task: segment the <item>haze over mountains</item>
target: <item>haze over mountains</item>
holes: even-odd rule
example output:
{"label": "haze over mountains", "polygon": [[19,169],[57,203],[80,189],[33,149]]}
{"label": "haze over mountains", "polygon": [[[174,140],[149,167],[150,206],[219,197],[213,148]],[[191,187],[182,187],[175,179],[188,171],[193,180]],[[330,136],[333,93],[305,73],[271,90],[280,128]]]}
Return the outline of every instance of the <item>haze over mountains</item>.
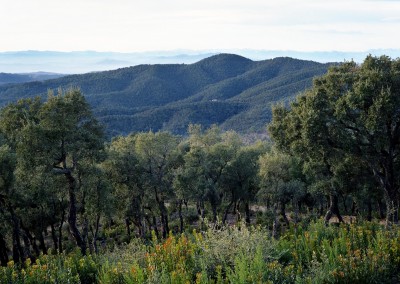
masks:
{"label": "haze over mountains", "polygon": [[174,64],[142,65],[109,71],[67,76],[51,80],[0,86],[0,106],[18,99],[40,95],[45,98],[49,89],[79,87],[93,108],[94,113],[106,126],[107,132],[110,136],[129,133],[133,131],[166,130],[181,134],[185,133],[189,123],[200,123],[206,127],[214,123],[218,124],[224,129],[233,129],[243,133],[263,131],[271,115],[270,106],[276,102],[288,100],[311,85],[314,77],[325,73],[330,65],[284,57],[260,61],[254,61],[234,54],[218,54],[191,64]]}
{"label": "haze over mountains", "polygon": [[[80,51],[68,52],[42,51],[30,51],[0,52],[0,72],[11,73],[22,73],[42,71],[66,74],[71,74],[110,70],[142,64],[191,64],[215,54],[219,54],[222,51],[208,50],[201,51],[181,50],[174,50],[170,51],[138,52],[127,53],[109,52]],[[261,60],[270,59],[278,57],[288,57],[325,63],[330,62],[342,62],[345,60],[353,60],[357,62],[362,62],[368,54],[378,56],[384,54],[396,58],[400,56],[400,50],[388,50],[388,49],[353,52],[327,51],[307,52],[284,50],[286,51],[262,50],[248,50],[227,50],[222,52],[237,54],[253,60]]]}

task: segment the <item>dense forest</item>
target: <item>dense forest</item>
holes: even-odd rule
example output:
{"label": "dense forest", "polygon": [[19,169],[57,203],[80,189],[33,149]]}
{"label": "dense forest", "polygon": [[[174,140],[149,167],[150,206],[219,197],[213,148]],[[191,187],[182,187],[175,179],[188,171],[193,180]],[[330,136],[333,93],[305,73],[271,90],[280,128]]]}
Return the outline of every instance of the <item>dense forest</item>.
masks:
{"label": "dense forest", "polygon": [[292,98],[312,85],[312,79],[325,73],[330,64],[326,64],[289,58],[278,58],[256,62],[234,54],[220,54],[202,60],[193,64],[172,64],[142,65],[109,71],[66,76],[52,80],[0,86],[0,106],[22,98],[40,96],[45,100],[48,90],[66,89],[79,87],[90,105],[96,118],[105,125],[105,134],[109,137],[144,131],[168,131],[174,134],[186,135],[188,124],[200,124],[207,128],[216,123],[224,130],[234,130],[242,133],[265,132],[265,125],[271,118],[270,105],[279,101]]}
{"label": "dense forest", "polygon": [[0,112],[0,259],[0,283],[397,283],[400,264],[400,230],[398,226],[399,197],[400,95],[400,59],[368,56],[360,66],[351,61],[330,67],[326,74],[315,79],[311,88],[298,96],[290,105],[283,103],[272,107],[272,122],[267,126],[272,141],[244,142],[241,135],[234,131],[222,131],[219,126],[203,127],[198,124],[189,124],[187,137],[164,131],[138,132],[106,140],[104,130],[96,118],[80,89],[72,88],[49,94],[45,102],[40,97],[23,99],[3,107]]}

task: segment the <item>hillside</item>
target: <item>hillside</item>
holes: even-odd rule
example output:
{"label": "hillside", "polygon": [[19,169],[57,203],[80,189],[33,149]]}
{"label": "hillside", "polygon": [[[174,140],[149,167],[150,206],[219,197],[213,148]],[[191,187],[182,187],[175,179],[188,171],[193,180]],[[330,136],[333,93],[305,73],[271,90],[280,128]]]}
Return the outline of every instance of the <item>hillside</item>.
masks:
{"label": "hillside", "polygon": [[20,73],[16,74],[12,73],[0,73],[0,85],[8,84],[23,83],[35,81],[41,81],[58,78],[59,78],[65,75],[61,74],[45,72],[35,72],[31,73]]}
{"label": "hillside", "polygon": [[181,134],[185,132],[189,123],[202,123],[205,127],[215,123],[226,129],[232,129],[242,132],[261,131],[270,118],[270,104],[291,98],[311,85],[313,77],[324,74],[330,65],[284,57],[261,61],[254,61],[237,55],[227,54],[219,54],[192,64],[142,65],[109,71],[66,76],[58,79],[0,86],[0,105],[25,97],[40,95],[44,97],[49,89],[80,87],[99,119],[105,124],[109,135],[126,134],[133,131],[166,130]]}

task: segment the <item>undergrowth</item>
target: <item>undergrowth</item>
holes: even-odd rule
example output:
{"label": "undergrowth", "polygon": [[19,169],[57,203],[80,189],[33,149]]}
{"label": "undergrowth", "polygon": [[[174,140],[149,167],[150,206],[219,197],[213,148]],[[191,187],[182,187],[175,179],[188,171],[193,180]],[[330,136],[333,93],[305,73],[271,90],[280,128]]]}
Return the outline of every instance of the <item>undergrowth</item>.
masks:
{"label": "undergrowth", "polygon": [[54,254],[42,255],[32,263],[29,259],[23,263],[17,264],[10,261],[7,266],[0,268],[0,283],[218,283],[392,283],[397,280],[400,264],[400,228],[396,227],[386,229],[375,223],[367,223],[336,226],[326,226],[321,222],[313,222],[305,228],[293,226],[278,239],[272,238],[269,230],[259,227],[234,226],[216,229],[212,227],[203,232],[194,231],[190,234],[170,235],[165,240],[159,240],[154,236],[148,244],[137,238],[128,244],[98,255],[83,256],[77,251],[67,254]]}

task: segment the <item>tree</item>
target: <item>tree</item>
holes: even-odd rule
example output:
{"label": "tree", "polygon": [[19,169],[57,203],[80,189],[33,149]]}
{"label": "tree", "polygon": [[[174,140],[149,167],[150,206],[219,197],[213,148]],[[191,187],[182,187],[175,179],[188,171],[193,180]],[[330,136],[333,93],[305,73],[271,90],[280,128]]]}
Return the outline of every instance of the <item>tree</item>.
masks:
{"label": "tree", "polygon": [[[400,59],[392,60],[386,56],[376,57],[368,56],[360,67],[353,62],[347,62],[331,68],[327,74],[315,80],[312,88],[291,104],[291,110],[287,109],[283,106],[276,107],[273,111],[273,120],[269,128],[271,135],[280,148],[303,157],[309,165],[313,163],[323,167],[328,181],[335,175],[335,167],[344,159],[353,157],[360,160],[371,171],[383,190],[386,203],[387,215],[387,222],[398,222],[400,176],[399,172],[400,116]],[[330,182],[331,191],[331,201],[337,205],[337,193],[332,182]]]}
{"label": "tree", "polygon": [[261,188],[257,195],[262,199],[270,199],[274,204],[273,213],[274,211],[274,234],[276,235],[279,224],[276,217],[276,213],[278,206],[281,215],[285,223],[289,226],[289,222],[286,215],[286,206],[292,199],[299,200],[302,195],[304,195],[304,184],[301,180],[299,174],[299,161],[293,157],[276,151],[272,151],[261,156],[259,160],[260,166],[259,174],[260,178]]}
{"label": "tree", "polygon": [[[6,228],[9,227],[9,213],[13,212],[11,201],[12,195],[12,188],[14,181],[15,155],[11,150],[8,145],[4,144],[0,140],[0,222],[1,226],[0,233],[0,262],[3,266],[7,264],[8,260],[8,251],[5,239],[7,232]],[[22,250],[19,244],[19,235],[15,235],[16,231],[18,234],[18,228],[14,223],[13,238],[13,242],[14,260],[17,261],[20,259],[20,253]]]}
{"label": "tree", "polygon": [[87,102],[79,90],[73,89],[64,92],[60,91],[56,96],[49,94],[48,100],[43,105],[40,110],[39,116],[42,135],[36,139],[41,139],[39,150],[43,155],[43,161],[48,168],[55,174],[64,175],[68,188],[69,205],[68,220],[70,231],[84,255],[87,247],[85,229],[85,223],[82,224],[84,233],[81,232],[77,223],[77,192],[81,189],[82,181],[82,172],[87,165],[97,163],[101,158],[100,154],[104,146],[104,141],[102,128],[93,115]]}
{"label": "tree", "polygon": [[166,200],[173,197],[173,192],[172,188],[173,180],[173,173],[172,169],[177,168],[177,164],[178,154],[177,147],[179,143],[179,138],[167,132],[150,132],[137,134],[135,145],[135,150],[139,161],[140,167],[144,170],[142,171],[145,191],[149,196],[152,191],[153,199],[157,204],[161,219],[162,229],[162,235],[165,239],[169,232],[169,224],[168,211],[166,205]]}
{"label": "tree", "polygon": [[[88,105],[79,90],[72,89],[65,92],[60,90],[58,95],[49,94],[47,102],[43,103],[38,99],[19,101],[15,104],[11,104],[1,111],[1,129],[11,146],[15,149],[17,160],[17,169],[20,187],[26,185],[33,190],[49,188],[43,185],[52,183],[48,175],[59,181],[56,176],[60,175],[64,176],[67,186],[69,205],[68,223],[72,234],[84,254],[87,247],[85,237],[79,230],[77,223],[77,193],[81,185],[83,169],[88,163],[95,163],[103,146],[103,136],[102,129],[92,114]],[[42,198],[54,195],[41,193]]]}
{"label": "tree", "polygon": [[[37,121],[37,116],[40,106],[40,99],[25,99],[19,101],[15,104],[10,104],[1,110],[0,115],[0,140],[2,165],[0,183],[0,201],[2,209],[1,211],[3,219],[10,226],[12,233],[12,246],[13,258],[16,262],[24,260],[29,255],[29,247],[24,249],[21,242],[22,233],[21,232],[21,219],[18,215],[18,210],[26,205],[23,192],[16,184],[16,172],[18,168],[19,152],[20,145],[22,144],[21,139],[24,135],[23,130],[27,127],[34,126]],[[4,253],[5,243],[1,241],[3,253]],[[3,227],[6,228],[7,224]]]}
{"label": "tree", "polygon": [[189,149],[184,156],[184,168],[180,174],[181,182],[186,183],[191,192],[191,196],[196,200],[199,214],[202,219],[204,218],[204,201],[208,201],[211,206],[213,223],[217,221],[217,212],[224,194],[224,189],[222,185],[224,176],[228,165],[234,157],[235,153],[239,148],[240,144],[236,134],[230,133],[221,134],[220,129],[215,125],[203,132],[199,125],[190,125],[189,130],[190,136],[188,140],[188,145]]}
{"label": "tree", "polygon": [[235,152],[233,157],[226,167],[225,174],[221,181],[221,186],[226,195],[230,195],[231,198],[223,216],[223,224],[226,220],[228,211],[232,205],[236,205],[236,203],[241,202],[244,204],[245,218],[246,223],[250,224],[250,202],[254,200],[259,189],[259,178],[258,180],[259,164],[258,162],[260,155],[266,152],[267,148],[265,144],[261,142],[253,145],[247,146],[241,145]]}
{"label": "tree", "polygon": [[104,161],[102,166],[111,182],[114,189],[114,198],[119,201],[116,204],[117,212],[123,212],[122,219],[124,217],[129,239],[131,235],[131,223],[133,222],[139,230],[139,235],[144,237],[145,233],[145,226],[144,222],[145,212],[144,206],[145,200],[145,182],[143,176],[144,169],[141,167],[135,147],[137,135],[132,134],[125,137],[117,137],[113,139],[111,143],[107,148],[107,160]]}

